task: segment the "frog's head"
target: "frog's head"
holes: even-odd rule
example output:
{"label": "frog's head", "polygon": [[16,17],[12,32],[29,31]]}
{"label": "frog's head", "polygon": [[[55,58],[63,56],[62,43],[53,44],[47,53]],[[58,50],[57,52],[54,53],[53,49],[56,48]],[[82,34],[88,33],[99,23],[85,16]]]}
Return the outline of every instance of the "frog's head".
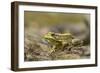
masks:
{"label": "frog's head", "polygon": [[44,35],[44,39],[46,40],[50,40],[48,41],[53,40],[56,39],[54,37],[55,33],[53,32],[48,32],[48,33]]}

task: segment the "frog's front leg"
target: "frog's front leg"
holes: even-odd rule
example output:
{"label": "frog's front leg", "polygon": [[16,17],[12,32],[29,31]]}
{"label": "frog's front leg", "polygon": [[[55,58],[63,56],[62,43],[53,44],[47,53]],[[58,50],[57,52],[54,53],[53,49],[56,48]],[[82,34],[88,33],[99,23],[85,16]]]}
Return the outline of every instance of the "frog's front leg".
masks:
{"label": "frog's front leg", "polygon": [[55,50],[56,46],[54,44],[52,47],[52,52],[53,52],[57,51]]}

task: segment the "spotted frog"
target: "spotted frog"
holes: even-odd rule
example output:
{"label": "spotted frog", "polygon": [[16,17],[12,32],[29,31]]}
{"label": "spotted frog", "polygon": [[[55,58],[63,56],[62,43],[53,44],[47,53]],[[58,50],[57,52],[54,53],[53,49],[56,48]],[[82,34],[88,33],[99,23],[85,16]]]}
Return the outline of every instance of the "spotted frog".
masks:
{"label": "spotted frog", "polygon": [[51,45],[52,52],[53,50],[54,52],[59,49],[63,49],[64,46],[69,45],[70,45],[72,41],[74,38],[72,34],[70,33],[62,33],[64,34],[60,33],[48,32],[49,33],[45,34],[43,38]]}

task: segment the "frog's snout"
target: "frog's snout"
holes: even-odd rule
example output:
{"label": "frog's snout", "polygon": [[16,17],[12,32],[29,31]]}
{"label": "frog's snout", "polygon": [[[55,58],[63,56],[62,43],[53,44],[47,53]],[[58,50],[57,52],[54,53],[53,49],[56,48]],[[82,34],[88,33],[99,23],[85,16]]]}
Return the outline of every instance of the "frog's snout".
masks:
{"label": "frog's snout", "polygon": [[53,37],[46,35],[43,37],[46,39],[53,39]]}

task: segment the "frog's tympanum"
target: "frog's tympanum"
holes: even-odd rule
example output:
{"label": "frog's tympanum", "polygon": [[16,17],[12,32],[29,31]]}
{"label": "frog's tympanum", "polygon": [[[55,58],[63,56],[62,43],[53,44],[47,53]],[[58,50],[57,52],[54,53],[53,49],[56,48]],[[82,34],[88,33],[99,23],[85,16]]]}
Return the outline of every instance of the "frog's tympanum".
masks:
{"label": "frog's tympanum", "polygon": [[49,32],[48,33],[44,35],[44,39],[51,45],[51,49],[54,51],[56,51],[58,49],[64,49],[65,46],[71,46],[72,45],[72,41],[74,38],[72,34],[70,33],[62,33],[64,34],[59,33]]}

